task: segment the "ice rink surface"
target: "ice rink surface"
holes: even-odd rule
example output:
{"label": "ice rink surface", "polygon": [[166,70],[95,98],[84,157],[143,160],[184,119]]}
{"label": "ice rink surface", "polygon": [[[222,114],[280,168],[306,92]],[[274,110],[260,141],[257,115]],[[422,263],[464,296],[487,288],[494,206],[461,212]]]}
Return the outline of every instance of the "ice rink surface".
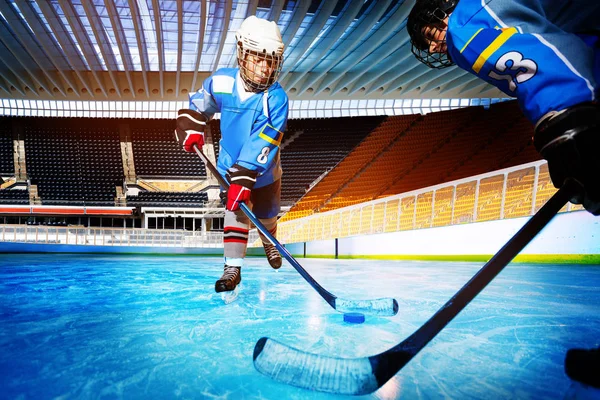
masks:
{"label": "ice rink surface", "polygon": [[[79,398],[106,399],[315,399],[348,398],[287,386],[260,374],[253,368],[252,355],[256,341],[263,335],[308,352],[351,358],[373,355],[394,346],[413,332],[473,276],[483,263],[298,259],[308,272],[331,293],[347,299],[396,298],[401,308],[395,317],[367,316],[365,323],[358,325],[344,324],[342,315],[331,308],[286,261],[279,271],[272,270],[264,258],[249,258],[242,272],[242,289],[235,301],[227,305],[214,290],[214,281],[222,274],[222,258],[176,256],[28,255],[1,255],[0,272],[0,398],[13,399]],[[398,374],[377,392],[359,399],[563,399],[571,385],[562,368],[567,348],[600,346],[600,266],[544,265],[511,264],[452,322]]]}

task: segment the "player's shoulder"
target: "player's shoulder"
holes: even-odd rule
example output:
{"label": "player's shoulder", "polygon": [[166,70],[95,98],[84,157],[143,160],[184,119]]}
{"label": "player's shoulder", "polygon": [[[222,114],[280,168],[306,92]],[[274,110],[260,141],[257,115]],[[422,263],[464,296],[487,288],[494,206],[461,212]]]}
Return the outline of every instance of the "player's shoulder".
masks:
{"label": "player's shoulder", "polygon": [[236,68],[220,68],[212,74],[210,78],[211,80],[210,90],[213,95],[222,94],[232,94],[234,86],[238,69]]}
{"label": "player's shoulder", "polygon": [[461,28],[472,26],[476,26],[482,28],[494,27],[496,22],[491,14],[493,8],[498,10],[498,2],[493,0],[487,0],[483,2],[480,0],[460,0],[451,14],[449,20],[448,28],[451,32],[452,29]]}
{"label": "player's shoulder", "polygon": [[287,94],[281,85],[276,81],[269,89],[268,91],[269,103],[271,107],[279,107],[287,104],[289,101]]}
{"label": "player's shoulder", "polygon": [[213,77],[220,76],[236,78],[235,77],[238,71],[238,68],[221,68],[217,70],[212,74]]}

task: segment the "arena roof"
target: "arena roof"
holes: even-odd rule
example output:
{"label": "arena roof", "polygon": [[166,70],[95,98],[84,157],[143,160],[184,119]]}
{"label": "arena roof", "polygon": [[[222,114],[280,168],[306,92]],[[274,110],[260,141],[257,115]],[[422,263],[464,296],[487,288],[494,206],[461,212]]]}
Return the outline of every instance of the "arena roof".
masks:
{"label": "arena roof", "polygon": [[431,99],[441,105],[441,99],[472,99],[505,97],[500,91],[456,67],[434,71],[419,63],[412,55],[405,24],[415,0],[322,0],[304,1],[282,0],[226,0],[218,1],[196,0],[0,0],[0,99],[20,100],[57,101],[69,108],[72,102],[186,102],[188,92],[197,90],[203,80],[219,67],[236,66],[234,33],[247,16],[252,15],[278,21],[286,47],[284,65],[280,81],[298,108],[318,109],[316,101],[350,105],[352,101],[363,101],[359,107],[382,108],[382,104],[404,104],[411,99]]}

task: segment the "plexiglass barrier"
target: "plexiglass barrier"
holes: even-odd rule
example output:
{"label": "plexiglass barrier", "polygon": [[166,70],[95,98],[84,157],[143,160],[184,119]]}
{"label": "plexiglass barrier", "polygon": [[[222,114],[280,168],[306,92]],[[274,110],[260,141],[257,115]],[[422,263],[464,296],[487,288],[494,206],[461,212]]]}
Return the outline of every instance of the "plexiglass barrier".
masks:
{"label": "plexiglass barrier", "polygon": [[[549,177],[547,164],[544,160],[463,179],[410,192],[396,195],[280,223],[278,227],[278,238],[283,243],[297,243],[360,235],[437,227],[528,216],[533,215],[556,191]],[[569,204],[560,212],[582,210],[581,206]]]}

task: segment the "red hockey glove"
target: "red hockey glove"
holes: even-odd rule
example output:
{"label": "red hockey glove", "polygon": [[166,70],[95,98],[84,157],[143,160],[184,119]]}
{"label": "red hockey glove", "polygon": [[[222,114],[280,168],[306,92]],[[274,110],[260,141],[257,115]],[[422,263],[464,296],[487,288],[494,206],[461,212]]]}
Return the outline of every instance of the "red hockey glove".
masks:
{"label": "red hockey glove", "polygon": [[256,181],[257,172],[247,169],[236,164],[234,164],[227,172],[226,177],[230,184],[230,186],[227,192],[227,196],[226,209],[230,211],[237,211],[240,207],[240,203],[247,203],[250,199],[252,189]]}
{"label": "red hockey glove", "polygon": [[196,111],[188,109],[182,109],[178,111],[178,115],[176,123],[175,136],[176,140],[181,144],[186,152],[194,152],[194,145],[201,149],[204,143],[204,134],[207,118],[202,114]]}

